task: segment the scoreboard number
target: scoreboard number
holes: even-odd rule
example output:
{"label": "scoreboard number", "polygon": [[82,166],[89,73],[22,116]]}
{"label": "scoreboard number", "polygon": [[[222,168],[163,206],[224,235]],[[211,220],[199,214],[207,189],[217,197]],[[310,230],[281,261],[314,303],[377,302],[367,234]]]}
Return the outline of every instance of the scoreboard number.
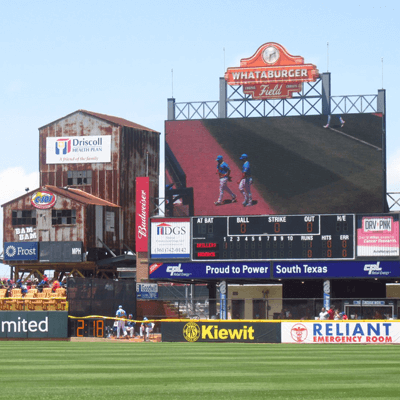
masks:
{"label": "scoreboard number", "polygon": [[355,214],[350,214],[330,215],[257,216],[235,217],[192,217],[192,261],[218,261],[303,260],[332,260],[355,259]]}
{"label": "scoreboard number", "polygon": [[90,337],[103,338],[105,333],[105,327],[103,319],[78,319],[70,321],[72,326],[71,332],[71,336],[80,337]]}

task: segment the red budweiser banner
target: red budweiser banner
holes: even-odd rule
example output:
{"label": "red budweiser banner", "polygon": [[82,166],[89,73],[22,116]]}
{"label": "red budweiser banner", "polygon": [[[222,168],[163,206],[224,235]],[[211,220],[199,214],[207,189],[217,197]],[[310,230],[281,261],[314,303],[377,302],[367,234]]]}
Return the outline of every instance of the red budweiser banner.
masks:
{"label": "red budweiser banner", "polygon": [[149,204],[149,177],[136,177],[136,216],[135,220],[136,242],[136,252],[148,252],[148,238]]}
{"label": "red budweiser banner", "polygon": [[303,82],[308,82],[315,81],[319,77],[319,73],[315,65],[311,64],[305,64],[303,57],[297,56],[292,56],[282,45],[271,42],[261,46],[252,57],[242,59],[240,63],[240,67],[228,68],[225,74],[225,79],[229,85],[242,85],[244,94],[249,94],[255,99],[272,99],[291,98],[294,92],[301,92]]}

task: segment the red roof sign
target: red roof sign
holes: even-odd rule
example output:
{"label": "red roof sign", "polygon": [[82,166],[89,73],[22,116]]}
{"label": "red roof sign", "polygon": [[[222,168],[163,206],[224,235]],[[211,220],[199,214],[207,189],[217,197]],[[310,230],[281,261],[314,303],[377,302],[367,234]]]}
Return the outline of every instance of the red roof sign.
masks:
{"label": "red roof sign", "polygon": [[225,79],[229,85],[242,85],[244,94],[249,94],[255,99],[270,99],[291,98],[293,93],[301,91],[303,82],[309,82],[316,81],[320,75],[315,65],[304,63],[304,58],[299,56],[293,56],[280,44],[270,42],[261,46],[252,57],[248,58],[242,59],[239,67],[228,68],[225,74]]}

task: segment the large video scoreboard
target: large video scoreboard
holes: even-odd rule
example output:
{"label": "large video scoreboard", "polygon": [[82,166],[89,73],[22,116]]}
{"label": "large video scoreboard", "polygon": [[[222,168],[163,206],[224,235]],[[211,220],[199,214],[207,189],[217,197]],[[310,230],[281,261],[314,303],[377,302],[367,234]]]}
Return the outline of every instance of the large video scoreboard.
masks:
{"label": "large video scoreboard", "polygon": [[224,217],[196,217],[192,219],[191,253],[193,261],[262,260],[338,260],[355,258],[355,216],[351,214],[342,214],[338,215],[291,215]]}

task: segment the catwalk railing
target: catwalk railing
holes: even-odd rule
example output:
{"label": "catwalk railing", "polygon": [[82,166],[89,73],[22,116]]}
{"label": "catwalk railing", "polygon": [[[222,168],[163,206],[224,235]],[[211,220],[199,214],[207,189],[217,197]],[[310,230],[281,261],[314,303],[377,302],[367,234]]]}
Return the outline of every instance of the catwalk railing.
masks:
{"label": "catwalk railing", "polygon": [[242,92],[242,86],[232,86],[226,85],[225,81],[221,80],[220,85],[220,99],[212,101],[178,102],[172,101],[171,119],[180,120],[228,118],[270,117],[283,116],[310,115],[344,114],[353,113],[369,113],[382,112],[381,108],[384,107],[384,94],[356,95],[330,96],[330,84],[324,84],[327,80],[319,79],[315,82],[304,83],[301,94],[295,94],[292,98],[286,99],[258,100],[254,99],[249,95]]}

